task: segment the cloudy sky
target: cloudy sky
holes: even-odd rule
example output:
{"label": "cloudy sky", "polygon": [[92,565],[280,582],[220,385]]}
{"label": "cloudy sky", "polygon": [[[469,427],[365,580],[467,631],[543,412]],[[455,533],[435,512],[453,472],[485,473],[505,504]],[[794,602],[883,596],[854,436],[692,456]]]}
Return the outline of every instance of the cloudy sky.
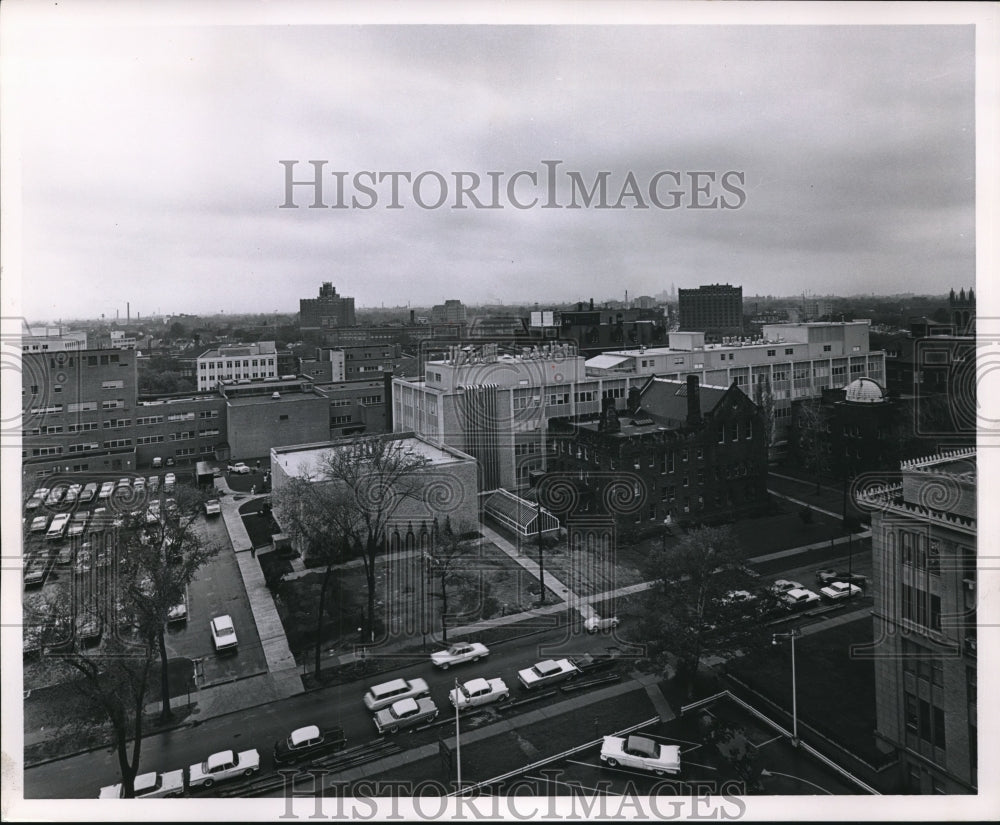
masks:
{"label": "cloudy sky", "polygon": [[[103,24],[21,26],[16,74],[6,88],[17,102],[21,199],[20,273],[24,316],[45,320],[131,313],[293,311],[326,280],[361,306],[441,303],[444,299],[512,303],[619,298],[714,282],[742,284],[745,294],[940,292],[974,283],[974,33],[970,26],[615,26],[136,25],[108,16]],[[373,201],[353,185],[356,172],[438,172],[449,187],[441,208],[420,208],[411,184],[400,178],[400,209],[390,209],[390,179],[377,184],[374,208],[351,207]],[[546,209],[545,161],[558,160],[556,203],[570,204],[570,171],[589,187],[605,171],[610,208]],[[295,179],[311,177],[310,160],[324,160],[324,204],[336,204],[336,173],[343,173],[345,209],[312,209],[305,186],[293,190],[298,209],[286,209],[283,160],[296,160]],[[479,175],[478,200],[491,202],[490,171],[500,183],[498,209],[455,209],[455,171]],[[658,178],[661,204],[679,189],[680,207],[662,210],[649,201],[649,181],[665,170],[681,176]],[[513,197],[536,206],[517,210],[506,195],[509,178],[521,169],[539,175],[538,187],[522,175]],[[418,195],[426,203],[438,200],[437,177],[428,175]],[[691,171],[715,173],[702,194],[692,193]],[[618,198],[631,172],[640,195]],[[729,179],[742,197],[720,188],[725,172],[741,173]]]}

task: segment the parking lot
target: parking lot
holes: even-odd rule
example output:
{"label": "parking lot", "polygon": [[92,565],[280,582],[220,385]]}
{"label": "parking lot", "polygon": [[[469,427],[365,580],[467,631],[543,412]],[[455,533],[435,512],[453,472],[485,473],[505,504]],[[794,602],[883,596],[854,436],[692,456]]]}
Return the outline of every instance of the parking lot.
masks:
{"label": "parking lot", "polygon": [[[115,519],[126,513],[146,512],[150,518],[163,517],[176,506],[175,497],[184,486],[194,484],[190,469],[162,468],[144,473],[89,474],[85,476],[50,477],[40,484],[50,490],[43,501],[33,500],[25,510],[23,574],[24,578],[25,656],[36,653],[37,625],[50,615],[52,606],[57,603],[62,614],[56,646],[76,644],[96,647],[106,633],[122,633],[116,595],[114,546],[111,529]],[[201,512],[191,526],[204,542],[221,546],[221,551],[203,567],[188,589],[187,620],[167,625],[168,655],[195,660],[197,682],[202,686],[265,671],[265,660],[232,548],[221,517],[209,519]],[[239,641],[237,650],[225,656],[216,655],[209,625],[213,616],[231,614]],[[53,521],[61,516],[68,524],[51,537],[46,535]],[[25,674],[26,687],[31,688],[32,668],[27,665]],[[102,495],[101,486],[109,482],[113,490]]]}

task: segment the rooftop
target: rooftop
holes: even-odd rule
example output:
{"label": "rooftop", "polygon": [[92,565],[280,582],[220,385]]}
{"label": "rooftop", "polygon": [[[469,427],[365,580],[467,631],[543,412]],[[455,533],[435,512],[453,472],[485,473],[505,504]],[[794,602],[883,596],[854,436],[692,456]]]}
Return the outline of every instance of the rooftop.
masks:
{"label": "rooftop", "polygon": [[[314,471],[322,456],[337,448],[338,444],[345,445],[351,443],[351,439],[340,441],[272,448],[272,463],[277,462],[288,476],[304,476]],[[426,465],[441,465],[463,461],[472,460],[469,456],[450,448],[440,448],[413,435],[403,435],[392,439],[397,448],[405,454],[423,458]]]}

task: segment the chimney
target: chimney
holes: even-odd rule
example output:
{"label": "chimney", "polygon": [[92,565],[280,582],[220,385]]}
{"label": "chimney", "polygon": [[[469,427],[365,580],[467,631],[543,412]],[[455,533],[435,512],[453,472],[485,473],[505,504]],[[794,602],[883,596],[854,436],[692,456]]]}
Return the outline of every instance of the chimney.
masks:
{"label": "chimney", "polygon": [[699,381],[698,375],[687,375],[687,414],[686,425],[692,427],[696,427],[700,425],[701,421],[700,402]]}
{"label": "chimney", "polygon": [[415,310],[411,309],[410,312],[410,324],[411,326],[415,324]]}
{"label": "chimney", "polygon": [[383,374],[384,387],[383,392],[383,398],[385,414],[386,432],[393,432],[393,419],[392,386],[393,375],[390,371]]}
{"label": "chimney", "polygon": [[590,310],[594,310],[594,302],[593,298],[589,298],[589,306]]}

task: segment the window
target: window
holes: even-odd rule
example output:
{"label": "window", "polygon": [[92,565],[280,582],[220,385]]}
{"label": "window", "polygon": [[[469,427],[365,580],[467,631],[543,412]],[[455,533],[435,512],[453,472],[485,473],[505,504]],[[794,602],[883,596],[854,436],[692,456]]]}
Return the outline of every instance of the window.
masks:
{"label": "window", "polygon": [[823,346],[823,350],[824,352],[828,352],[832,351],[832,345],[828,344],[827,344]]}
{"label": "window", "polygon": [[131,419],[108,419],[103,422],[103,427],[106,429],[123,428],[131,425]]}
{"label": "window", "polygon": [[102,381],[101,388],[102,390],[117,389],[122,389],[124,386],[124,380],[109,380],[107,381]]}
{"label": "window", "polygon": [[377,405],[383,403],[382,395],[376,395],[364,396],[360,399],[362,404],[371,405]]}
{"label": "window", "polygon": [[163,416],[150,416],[146,417],[142,417],[136,418],[136,425],[149,425],[163,423]]}
{"label": "window", "polygon": [[117,440],[105,441],[104,444],[104,448],[109,449],[128,447],[132,446],[132,442],[131,439],[115,439]]}
{"label": "window", "polygon": [[112,400],[105,400],[101,402],[101,409],[113,409],[124,408],[125,404],[123,399],[114,399]]}
{"label": "window", "polygon": [[777,354],[775,349],[768,349],[767,352],[767,356],[769,357],[773,357]]}
{"label": "window", "polygon": [[53,392],[57,393],[61,393],[63,389],[62,385],[58,384],[54,384],[56,385],[53,385]]}
{"label": "window", "polygon": [[786,355],[790,355],[794,354],[794,349],[792,348],[785,348],[784,350],[784,354]]}
{"label": "window", "polygon": [[68,433],[81,432],[95,430],[99,427],[96,422],[84,422],[82,423],[68,425],[67,430]]}
{"label": "window", "polygon": [[352,421],[352,415],[347,415],[345,416],[335,416],[331,418],[331,424],[334,425],[346,424]]}
{"label": "window", "polygon": [[164,442],[164,435],[155,435],[153,436],[146,436],[138,437],[136,440],[137,445],[145,445]]}

